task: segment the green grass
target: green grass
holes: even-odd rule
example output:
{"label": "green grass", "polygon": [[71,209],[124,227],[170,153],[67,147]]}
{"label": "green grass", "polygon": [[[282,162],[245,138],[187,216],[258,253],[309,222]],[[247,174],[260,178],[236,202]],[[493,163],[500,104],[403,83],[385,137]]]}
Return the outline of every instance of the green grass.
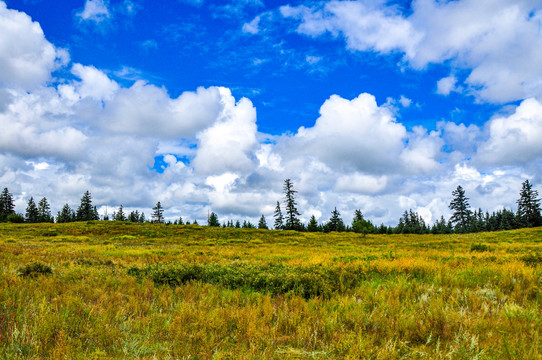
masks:
{"label": "green grass", "polygon": [[542,359],[540,335],[542,328],[542,228],[493,233],[457,235],[369,235],[365,237],[351,233],[332,233],[328,234],[143,224],[90,222],[66,224],[0,224],[0,359],[239,359]]}

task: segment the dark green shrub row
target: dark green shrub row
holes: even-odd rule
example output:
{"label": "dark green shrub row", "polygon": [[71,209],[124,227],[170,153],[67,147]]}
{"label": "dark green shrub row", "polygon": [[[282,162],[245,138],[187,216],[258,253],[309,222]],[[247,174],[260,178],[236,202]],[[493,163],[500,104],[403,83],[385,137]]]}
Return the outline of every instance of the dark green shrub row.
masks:
{"label": "dark green shrub row", "polygon": [[201,281],[207,283],[224,286],[233,289],[247,289],[260,292],[267,292],[273,294],[293,293],[306,298],[321,296],[326,298],[335,293],[341,293],[358,285],[366,276],[366,270],[361,267],[325,267],[321,266],[299,267],[280,265],[251,265],[247,264],[227,265],[190,263],[192,264],[158,265],[150,266],[143,269],[133,267],[128,270],[128,274],[141,278],[149,278],[157,284],[166,284],[172,286],[177,286],[190,281]]}

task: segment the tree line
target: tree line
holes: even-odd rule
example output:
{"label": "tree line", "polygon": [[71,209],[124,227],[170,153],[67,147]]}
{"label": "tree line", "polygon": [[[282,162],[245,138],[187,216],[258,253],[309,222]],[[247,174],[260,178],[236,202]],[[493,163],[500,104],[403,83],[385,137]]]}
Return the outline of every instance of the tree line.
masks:
{"label": "tree line", "polygon": [[[286,179],[283,186],[284,198],[276,203],[273,228],[279,230],[289,230],[315,232],[350,231],[363,234],[441,234],[509,230],[518,228],[542,226],[542,217],[538,193],[527,179],[523,182],[519,195],[516,212],[504,209],[490,213],[481,209],[472,210],[463,188],[459,185],[452,193],[453,197],[449,205],[452,215],[447,221],[442,215],[432,226],[428,225],[420,215],[411,209],[403,213],[396,226],[374,225],[370,220],[366,219],[360,209],[356,209],[351,224],[346,224],[335,207],[328,221],[319,224],[313,214],[306,225],[300,219],[301,215],[297,207],[296,194],[291,179]],[[92,197],[89,191],[84,192],[78,207],[74,210],[67,204],[53,217],[48,200],[44,197],[36,204],[34,198],[30,196],[24,215],[16,213],[13,196],[5,187],[0,194],[0,222],[29,223],[55,222],[60,223],[79,221],[106,220],[127,221],[137,223],[151,222],[179,225],[198,225],[197,219],[191,223],[180,217],[172,222],[165,222],[164,209],[159,200],[153,208],[150,220],[146,218],[144,213],[137,210],[126,213],[122,205],[110,216],[106,213],[102,218],[92,203]],[[247,228],[270,229],[263,213],[256,225],[249,221],[229,220],[221,224],[216,213],[212,212],[207,217],[207,225],[214,227]]]}

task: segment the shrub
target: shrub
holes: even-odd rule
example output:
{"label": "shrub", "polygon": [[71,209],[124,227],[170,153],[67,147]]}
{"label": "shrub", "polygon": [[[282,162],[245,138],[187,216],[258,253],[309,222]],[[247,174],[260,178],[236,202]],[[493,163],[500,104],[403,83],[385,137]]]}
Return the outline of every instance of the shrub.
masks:
{"label": "shrub", "polygon": [[19,269],[19,276],[26,277],[36,277],[40,275],[47,275],[52,274],[52,268],[47,265],[39,262],[36,262],[29,264]]}
{"label": "shrub", "polygon": [[488,245],[480,243],[479,244],[473,243],[471,246],[470,251],[473,252],[485,252],[492,251],[495,250]]}
{"label": "shrub", "polygon": [[15,223],[24,223],[24,218],[22,215],[18,214],[9,214],[6,219],[8,221],[6,222]]}
{"label": "shrub", "polygon": [[273,294],[282,294],[291,292],[306,298],[321,296],[326,298],[336,292],[343,292],[356,286],[366,278],[366,271],[361,267],[351,267],[347,268],[314,266],[298,267],[282,265],[252,265],[246,264],[226,265],[190,263],[191,264],[155,265],[140,269],[134,266],[128,269],[128,274],[139,278],[145,277],[150,279],[157,284],[176,286],[192,281],[200,281],[233,289],[247,289],[260,292],[267,292]]}

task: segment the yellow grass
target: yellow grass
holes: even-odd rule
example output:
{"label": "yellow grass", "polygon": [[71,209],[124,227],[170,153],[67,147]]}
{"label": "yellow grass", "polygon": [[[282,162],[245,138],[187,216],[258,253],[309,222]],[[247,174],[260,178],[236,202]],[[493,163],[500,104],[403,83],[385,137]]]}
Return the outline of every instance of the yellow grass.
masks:
{"label": "yellow grass", "polygon": [[[0,357],[4,359],[133,359],[430,359],[540,359],[542,352],[540,336],[542,325],[542,228],[506,232],[459,235],[369,235],[365,237],[351,233],[323,234],[185,226],[96,222],[65,224],[0,224]],[[39,273],[48,266],[52,274]]]}

